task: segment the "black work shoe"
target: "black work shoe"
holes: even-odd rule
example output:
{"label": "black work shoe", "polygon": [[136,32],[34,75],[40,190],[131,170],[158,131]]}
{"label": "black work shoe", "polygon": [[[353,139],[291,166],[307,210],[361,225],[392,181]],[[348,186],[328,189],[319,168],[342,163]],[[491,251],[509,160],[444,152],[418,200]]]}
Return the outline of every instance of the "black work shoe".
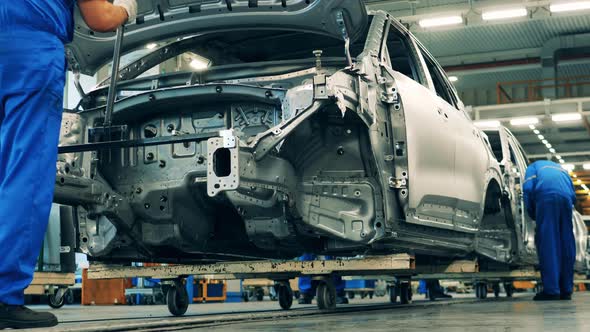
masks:
{"label": "black work shoe", "polygon": [[560,300],[565,300],[569,301],[572,300],[572,293],[563,293],[561,294],[560,295]]}
{"label": "black work shoe", "polygon": [[0,329],[9,328],[18,329],[31,328],[52,327],[58,325],[58,320],[53,314],[46,312],[37,312],[27,308],[25,306],[0,304]]}
{"label": "black work shoe", "polygon": [[560,295],[555,295],[547,294],[542,292],[537,294],[536,294],[534,298],[532,299],[535,301],[551,301],[560,300]]}

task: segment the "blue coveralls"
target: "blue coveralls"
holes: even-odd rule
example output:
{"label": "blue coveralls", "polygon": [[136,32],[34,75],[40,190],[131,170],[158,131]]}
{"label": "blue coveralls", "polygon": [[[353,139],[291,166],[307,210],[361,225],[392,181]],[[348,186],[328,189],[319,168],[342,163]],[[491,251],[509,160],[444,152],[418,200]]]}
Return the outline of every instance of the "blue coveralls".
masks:
{"label": "blue coveralls", "polygon": [[530,217],[536,220],[536,243],[543,285],[544,293],[551,295],[570,294],[573,290],[573,279],[576,250],[572,219],[573,207],[576,197],[572,181],[567,171],[557,164],[549,161],[538,161],[528,166],[523,187],[525,206]]}
{"label": "blue coveralls", "polygon": [[11,305],[22,305],[24,301],[23,291],[31,282],[47,225],[52,201],[56,170],[57,149],[62,115],[66,64],[63,44],[72,40],[73,22],[73,0],[0,0],[0,256],[0,303]]}
{"label": "blue coveralls", "polygon": [[[311,277],[307,276],[301,276],[298,280],[298,284],[299,290],[301,295],[306,296],[312,298],[315,296],[317,286],[317,282],[314,282]],[[341,276],[334,276],[333,280],[337,295],[337,296],[342,297],[344,296],[345,283]],[[313,254],[305,254],[298,258],[301,261],[312,261],[318,258]],[[331,260],[334,258],[331,256],[325,256],[325,260]]]}

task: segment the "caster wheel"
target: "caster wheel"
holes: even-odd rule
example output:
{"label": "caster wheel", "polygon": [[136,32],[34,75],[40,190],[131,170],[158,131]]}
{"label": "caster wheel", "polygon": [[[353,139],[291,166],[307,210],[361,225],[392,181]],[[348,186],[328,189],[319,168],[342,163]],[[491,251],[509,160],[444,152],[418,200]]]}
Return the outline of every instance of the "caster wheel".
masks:
{"label": "caster wheel", "polygon": [[256,292],[256,300],[259,301],[263,301],[264,299],[264,290],[260,289],[257,289]]}
{"label": "caster wheel", "polygon": [[505,283],[504,286],[507,298],[508,297],[512,297],[514,293],[514,287],[512,283]]}
{"label": "caster wheel", "polygon": [[56,294],[53,294],[49,296],[49,300],[48,303],[51,308],[58,309],[64,306],[65,302],[65,294],[58,299],[57,300]]}
{"label": "caster wheel", "polygon": [[184,285],[180,282],[175,282],[174,287],[170,288],[167,294],[167,305],[170,313],[175,316],[181,316],[185,314],[188,308],[189,302],[188,293]]}
{"label": "caster wheel", "polygon": [[500,294],[500,285],[498,284],[494,284],[493,287],[494,296],[495,298],[499,298]]}
{"label": "caster wheel", "polygon": [[348,295],[347,293],[349,299],[354,299],[355,297],[355,293],[351,291],[349,293],[348,291]]}
{"label": "caster wheel", "polygon": [[286,310],[290,309],[293,303],[293,292],[289,284],[288,283],[286,284],[280,284],[278,288],[278,300],[281,308],[285,310]]}
{"label": "caster wheel", "polygon": [[398,291],[398,287],[396,286],[393,286],[389,287],[389,295],[390,303],[397,303]]}
{"label": "caster wheel", "polygon": [[321,281],[317,288],[317,300],[318,308],[324,310],[331,310],[335,309],[336,305],[336,291],[334,285],[330,282]]}
{"label": "caster wheel", "polygon": [[410,284],[409,282],[404,282],[400,284],[400,303],[403,304],[410,304],[412,301],[412,296]]}
{"label": "caster wheel", "polygon": [[476,286],[476,294],[477,298],[482,299],[482,300],[487,298],[487,284],[483,283],[478,283]]}

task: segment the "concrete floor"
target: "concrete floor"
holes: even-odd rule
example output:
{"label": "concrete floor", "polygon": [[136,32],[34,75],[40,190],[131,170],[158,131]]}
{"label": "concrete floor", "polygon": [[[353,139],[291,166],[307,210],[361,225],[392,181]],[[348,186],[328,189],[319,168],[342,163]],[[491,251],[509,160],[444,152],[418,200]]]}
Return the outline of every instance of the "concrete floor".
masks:
{"label": "concrete floor", "polygon": [[[354,299],[349,306],[340,306],[343,311],[320,315],[314,306],[302,306],[295,304],[292,310],[286,312],[277,309],[279,303],[270,301],[242,303],[214,304],[196,304],[190,306],[186,317],[171,319],[165,306],[125,306],[91,307],[67,306],[61,309],[51,311],[59,317],[60,325],[50,331],[92,331],[113,329],[122,330],[132,328],[132,324],[162,322],[188,325],[181,330],[192,331],[202,330],[223,331],[339,331],[422,331],[426,330],[441,331],[590,331],[590,293],[576,293],[573,301],[548,302],[540,303],[531,301],[533,294],[519,294],[513,299],[502,298],[477,301],[472,294],[455,296],[453,300],[432,302],[420,300],[409,306],[390,306],[384,309],[374,306],[388,303],[386,298]],[[153,327],[144,326],[145,330],[161,330]],[[218,323],[232,319],[237,322]],[[44,309],[48,307],[38,306],[34,309]]]}

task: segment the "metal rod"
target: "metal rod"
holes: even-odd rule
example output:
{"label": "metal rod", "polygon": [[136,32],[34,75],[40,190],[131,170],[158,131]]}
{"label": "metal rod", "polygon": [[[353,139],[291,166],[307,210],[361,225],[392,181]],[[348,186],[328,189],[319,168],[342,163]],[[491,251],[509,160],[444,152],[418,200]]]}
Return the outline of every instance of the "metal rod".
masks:
{"label": "metal rod", "polygon": [[187,142],[193,142],[206,140],[210,138],[219,136],[218,132],[210,132],[212,133],[191,134],[187,135],[158,137],[154,138],[131,140],[112,141],[82,144],[62,146],[58,148],[58,154],[71,153],[75,153],[100,150],[103,149],[126,148],[145,146],[151,146],[169,144],[177,144]]}
{"label": "metal rod", "polygon": [[118,74],[120,62],[120,55],[123,41],[124,33],[124,25],[121,25],[116,32],[116,38],[113,56],[113,60],[110,80],[110,84],[108,93],[106,109],[104,124],[104,128],[110,126],[112,122],[112,116],[114,104],[116,96],[116,92],[118,80]]}

